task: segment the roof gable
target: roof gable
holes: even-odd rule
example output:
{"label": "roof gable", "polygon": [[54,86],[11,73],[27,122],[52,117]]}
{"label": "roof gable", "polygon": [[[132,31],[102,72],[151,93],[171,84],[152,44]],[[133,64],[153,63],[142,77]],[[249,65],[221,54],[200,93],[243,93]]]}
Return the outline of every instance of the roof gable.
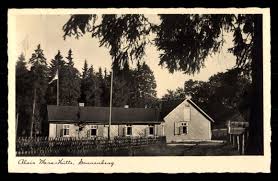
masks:
{"label": "roof gable", "polygon": [[179,120],[183,120],[183,113],[182,113],[184,109],[184,107],[186,103],[185,99],[184,101],[175,107],[171,112],[167,114],[164,118],[166,121],[169,117],[169,119]]}
{"label": "roof gable", "polygon": [[207,119],[212,122],[214,122],[214,120],[206,113],[205,112],[204,110],[203,110],[196,104],[191,100],[189,99],[185,100],[191,105]]}
{"label": "roof gable", "polygon": [[183,102],[184,102],[184,99],[177,99],[175,100],[167,100],[166,102],[162,102],[161,105],[161,112],[160,114],[162,120],[165,117],[171,112],[178,106]]}
{"label": "roof gable", "polygon": [[208,120],[212,122],[214,122],[214,120],[207,114],[198,106],[191,100],[190,99],[186,99],[182,102],[175,108],[165,116],[162,118],[164,119],[170,116],[174,116],[178,119],[182,119],[177,116],[179,115],[173,115],[173,112],[177,110],[178,109],[179,109],[183,106],[187,104],[189,104],[193,107],[200,113]]}

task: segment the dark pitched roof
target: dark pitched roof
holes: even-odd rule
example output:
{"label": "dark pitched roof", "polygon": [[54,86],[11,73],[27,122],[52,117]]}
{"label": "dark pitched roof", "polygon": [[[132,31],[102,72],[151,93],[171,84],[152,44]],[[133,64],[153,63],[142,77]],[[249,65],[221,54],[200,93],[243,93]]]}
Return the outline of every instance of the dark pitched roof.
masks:
{"label": "dark pitched roof", "polygon": [[[109,116],[109,107],[88,107],[66,106],[59,106],[47,105],[48,113],[48,118],[49,122],[78,122],[78,121],[99,123],[108,124]],[[143,124],[160,123],[159,114],[159,110],[152,108],[130,108],[112,107],[112,124],[119,124],[124,123],[122,124],[134,123]]]}
{"label": "dark pitched roof", "polygon": [[[166,102],[161,105],[161,113],[160,117],[163,119],[165,117],[173,110],[179,105],[186,100],[184,99],[177,99],[175,100],[170,100]],[[186,99],[188,103],[192,105],[195,109],[208,119],[209,121],[214,122],[214,120],[202,109],[197,105],[190,99]]]}
{"label": "dark pitched roof", "polygon": [[213,122],[215,121],[207,114],[206,114],[204,110],[203,110],[192,101],[193,100],[187,99],[188,104],[189,103],[197,110],[205,117],[210,121]]}
{"label": "dark pitched roof", "polygon": [[160,118],[163,119],[165,117],[174,109],[185,100],[183,99],[177,99],[173,100],[168,100],[164,102],[161,103],[161,107],[160,110],[161,108]]}

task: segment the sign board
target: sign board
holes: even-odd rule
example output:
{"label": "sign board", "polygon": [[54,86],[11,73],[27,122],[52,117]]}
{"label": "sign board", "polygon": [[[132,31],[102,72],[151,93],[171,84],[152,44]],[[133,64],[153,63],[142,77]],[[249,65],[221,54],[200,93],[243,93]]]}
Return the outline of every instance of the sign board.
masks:
{"label": "sign board", "polygon": [[249,126],[249,123],[247,122],[242,122],[228,121],[228,125],[227,123],[228,129],[228,134],[234,134],[239,135],[244,133]]}

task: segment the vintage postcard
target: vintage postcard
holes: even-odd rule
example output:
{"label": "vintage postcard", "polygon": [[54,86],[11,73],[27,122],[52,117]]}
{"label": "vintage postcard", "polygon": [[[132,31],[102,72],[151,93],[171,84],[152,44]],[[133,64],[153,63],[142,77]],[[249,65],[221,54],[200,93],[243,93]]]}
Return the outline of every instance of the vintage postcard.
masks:
{"label": "vintage postcard", "polygon": [[270,114],[270,10],[266,8],[233,8],[213,9],[197,8],[189,9],[181,8],[159,9],[148,8],[124,9],[8,9],[8,43],[9,131],[8,166],[9,172],[26,173],[131,173],[185,173],[224,172],[270,172],[271,157],[270,145],[271,139]]}

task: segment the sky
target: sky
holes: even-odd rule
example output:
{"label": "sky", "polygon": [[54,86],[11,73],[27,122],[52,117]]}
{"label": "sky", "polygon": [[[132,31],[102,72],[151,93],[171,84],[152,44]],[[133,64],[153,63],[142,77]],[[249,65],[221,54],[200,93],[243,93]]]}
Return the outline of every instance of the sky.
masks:
{"label": "sky", "polygon": [[[16,18],[16,44],[17,48],[16,52],[18,56],[22,53],[25,53],[26,61],[30,59],[32,54],[39,43],[44,51],[44,55],[49,63],[60,49],[63,57],[66,57],[69,49],[72,49],[75,67],[81,72],[85,59],[89,65],[93,65],[95,69],[100,68],[110,70],[112,60],[107,48],[103,47],[99,47],[98,39],[92,38],[90,34],[86,34],[78,40],[73,37],[67,37],[65,41],[63,38],[63,32],[62,28],[69,18],[69,15],[18,15]],[[226,40],[221,52],[208,57],[205,63],[205,67],[200,70],[200,72],[194,75],[188,75],[181,72],[176,72],[172,74],[165,68],[158,65],[159,61],[159,53],[155,46],[148,46],[146,49],[146,54],[143,59],[150,67],[153,71],[157,85],[157,96],[162,97],[167,91],[167,89],[174,90],[179,87],[183,87],[185,81],[190,79],[197,80],[207,81],[209,77],[220,72],[224,72],[228,69],[232,68],[235,64],[236,59],[231,53],[227,53],[227,48],[230,48],[232,44],[232,36],[228,34],[224,34]],[[150,21],[154,23],[160,22],[156,15],[147,15]]]}

